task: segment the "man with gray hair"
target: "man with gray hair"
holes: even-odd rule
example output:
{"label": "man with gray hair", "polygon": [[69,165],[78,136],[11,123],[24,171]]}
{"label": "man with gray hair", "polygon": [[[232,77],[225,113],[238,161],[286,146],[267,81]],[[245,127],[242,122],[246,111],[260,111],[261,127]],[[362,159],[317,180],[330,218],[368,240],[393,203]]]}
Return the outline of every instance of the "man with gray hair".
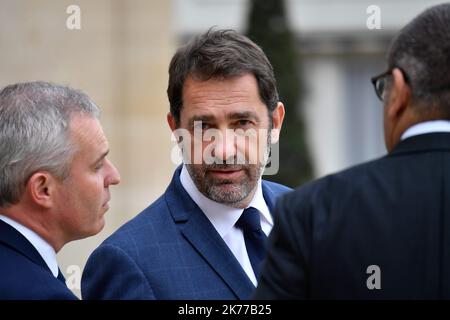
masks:
{"label": "man with gray hair", "polygon": [[97,234],[104,226],[104,214],[108,210],[109,190],[110,185],[119,183],[120,179],[117,169],[106,158],[109,147],[98,119],[100,110],[85,94],[67,87],[43,82],[31,82],[10,85],[0,91],[0,275],[0,299],[77,299],[65,285],[64,277],[58,267],[55,254],[68,242]]}
{"label": "man with gray hair", "polygon": [[394,39],[388,53],[388,69],[372,79],[377,94],[384,104],[384,122],[385,142],[389,153],[384,157],[326,177],[308,184],[283,198],[278,204],[274,229],[269,240],[269,249],[255,297],[259,299],[450,299],[450,70],[450,3],[432,7],[421,14],[404,27]]}

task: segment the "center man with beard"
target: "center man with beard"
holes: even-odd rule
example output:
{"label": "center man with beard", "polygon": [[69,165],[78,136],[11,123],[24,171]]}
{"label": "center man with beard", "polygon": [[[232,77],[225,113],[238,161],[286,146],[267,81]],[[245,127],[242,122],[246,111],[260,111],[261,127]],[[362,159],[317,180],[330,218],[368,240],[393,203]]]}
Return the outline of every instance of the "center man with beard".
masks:
{"label": "center man with beard", "polygon": [[88,260],[82,279],[82,296],[86,299],[248,299],[256,286],[260,263],[265,253],[265,239],[274,225],[272,214],[276,199],[290,189],[261,179],[272,141],[277,143],[284,116],[284,106],[279,100],[272,66],[260,48],[249,39],[231,30],[213,30],[197,37],[177,51],[170,64],[168,94],[171,109],[167,117],[170,128],[179,139],[183,154],[184,163],[175,172],[171,182],[164,194],[135,218],[123,226],[97,248]]}

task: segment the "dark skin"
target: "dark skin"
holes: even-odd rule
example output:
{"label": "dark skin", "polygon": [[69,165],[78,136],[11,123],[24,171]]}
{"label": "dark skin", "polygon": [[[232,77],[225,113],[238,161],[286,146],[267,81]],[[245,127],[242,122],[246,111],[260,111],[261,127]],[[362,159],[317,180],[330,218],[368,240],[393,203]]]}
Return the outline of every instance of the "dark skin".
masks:
{"label": "dark skin", "polygon": [[403,73],[395,67],[392,72],[392,83],[384,104],[384,130],[385,142],[388,152],[391,152],[395,146],[400,140],[403,133],[410,127],[418,123],[428,120],[432,120],[432,118],[428,118],[418,113],[412,99],[411,88],[406,82]]}

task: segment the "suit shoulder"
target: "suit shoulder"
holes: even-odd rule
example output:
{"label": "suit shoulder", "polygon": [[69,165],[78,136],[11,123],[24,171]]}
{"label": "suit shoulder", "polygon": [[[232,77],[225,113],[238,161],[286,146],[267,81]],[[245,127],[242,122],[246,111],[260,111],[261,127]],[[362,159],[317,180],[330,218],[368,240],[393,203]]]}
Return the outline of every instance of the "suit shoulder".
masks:
{"label": "suit shoulder", "polygon": [[282,194],[291,191],[293,191],[293,189],[287,186],[274,182],[266,180],[263,180],[264,185],[274,192],[278,194]]}
{"label": "suit shoulder", "polygon": [[360,164],[354,166],[332,174],[327,175],[318,179],[309,182],[296,188],[294,192],[286,194],[282,197],[282,201],[287,204],[296,205],[304,205],[310,203],[317,203],[321,202],[325,204],[329,201],[338,196],[342,199],[361,189],[371,179],[375,176],[384,173],[380,168],[385,164],[386,156],[378,159]]}
{"label": "suit shoulder", "polygon": [[99,246],[106,244],[112,245],[124,249],[135,248],[140,241],[146,242],[157,236],[160,233],[168,229],[165,227],[160,228],[159,226],[166,226],[169,224],[173,223],[166,203],[163,195],[155,201],[141,212],[120,227]]}
{"label": "suit shoulder", "polygon": [[359,179],[363,179],[369,175],[380,172],[380,169],[384,166],[388,164],[388,157],[385,156],[380,158],[370,161],[359,164],[348,168],[331,175],[329,176],[335,176],[335,178],[345,181],[351,180],[353,182]]}

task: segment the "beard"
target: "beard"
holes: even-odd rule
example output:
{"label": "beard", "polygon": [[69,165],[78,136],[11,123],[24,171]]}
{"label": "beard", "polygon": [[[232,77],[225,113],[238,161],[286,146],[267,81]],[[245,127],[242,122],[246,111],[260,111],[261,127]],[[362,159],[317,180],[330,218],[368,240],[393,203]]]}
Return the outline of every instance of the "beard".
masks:
{"label": "beard", "polygon": [[[233,164],[222,164],[221,161],[215,161],[218,163],[208,164],[186,164],[186,168],[198,190],[208,198],[216,202],[235,207],[242,207],[243,203],[256,189],[258,182],[262,175],[270,152],[271,139],[269,134],[267,140],[267,144],[263,160],[256,164],[236,164],[240,161],[226,161]],[[238,173],[229,178],[215,174],[216,171],[236,171]]]}

